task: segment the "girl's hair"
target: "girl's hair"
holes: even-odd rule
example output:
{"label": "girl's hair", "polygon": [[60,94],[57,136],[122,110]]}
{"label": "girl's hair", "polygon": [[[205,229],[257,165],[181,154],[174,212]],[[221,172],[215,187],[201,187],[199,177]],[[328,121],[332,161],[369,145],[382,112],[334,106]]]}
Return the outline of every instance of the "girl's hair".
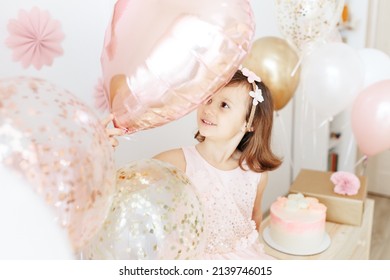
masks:
{"label": "girl's hair", "polygon": [[[252,123],[253,131],[247,131],[238,145],[237,149],[242,152],[239,161],[240,168],[244,170],[243,163],[245,162],[249,169],[256,172],[261,172],[274,170],[281,165],[281,161],[271,150],[271,136],[273,121],[274,106],[270,92],[266,85],[262,82],[254,81],[260,90],[261,89],[264,101],[256,105],[255,115]],[[245,77],[239,69],[225,86],[230,86],[241,85],[248,89],[247,93],[249,96],[249,91],[252,90],[252,86],[248,81],[246,75]],[[199,142],[203,142],[205,138],[198,131],[195,135],[195,137]],[[246,121],[248,121],[251,109],[252,109],[252,102],[248,102]]]}

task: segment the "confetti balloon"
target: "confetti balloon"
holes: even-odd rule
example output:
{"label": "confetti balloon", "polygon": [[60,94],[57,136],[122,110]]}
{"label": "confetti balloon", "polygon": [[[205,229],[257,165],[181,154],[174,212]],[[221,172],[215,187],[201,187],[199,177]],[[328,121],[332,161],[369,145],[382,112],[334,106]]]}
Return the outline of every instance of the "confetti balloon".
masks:
{"label": "confetti balloon", "polygon": [[186,115],[223,86],[233,75],[249,50],[254,32],[254,19],[249,0],[200,0],[194,1],[172,0],[159,1],[155,0],[118,0],[115,6],[111,23],[107,28],[101,60],[105,87],[111,112],[115,115],[114,123],[118,127],[127,129],[129,133],[162,125]]}
{"label": "confetti balloon", "polygon": [[84,249],[82,259],[149,259],[166,259],[170,260],[177,259],[193,259],[203,252],[205,245],[205,235],[203,230],[204,218],[201,204],[188,178],[181,172],[171,165],[154,159],[147,159],[134,162],[127,165],[117,171],[117,192],[109,214],[101,230]]}
{"label": "confetti balloon", "polygon": [[5,166],[22,174],[27,181],[33,188],[35,192],[42,196],[45,202],[54,208],[56,215],[56,221],[66,228],[75,251],[94,235],[103,223],[110,207],[115,188],[115,172],[113,158],[113,152],[104,128],[92,111],[69,92],[58,88],[54,85],[44,80],[27,77],[19,77],[0,80],[0,162]]}
{"label": "confetti balloon", "polygon": [[340,18],[344,5],[344,0],[275,0],[278,25],[283,36],[297,47],[299,51],[304,51],[310,43],[326,38],[333,30]]}

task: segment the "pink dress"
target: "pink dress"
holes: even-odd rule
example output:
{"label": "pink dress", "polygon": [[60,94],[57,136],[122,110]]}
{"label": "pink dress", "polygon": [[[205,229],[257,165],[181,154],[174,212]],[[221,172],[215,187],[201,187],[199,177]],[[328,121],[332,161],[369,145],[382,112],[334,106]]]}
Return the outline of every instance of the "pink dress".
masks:
{"label": "pink dress", "polygon": [[257,187],[261,177],[261,173],[257,173],[250,171],[244,171],[239,167],[233,170],[226,171],[220,170],[212,166],[200,155],[195,146],[182,148],[186,162],[186,174],[190,179],[194,186],[204,207],[205,221],[206,221],[205,228],[207,237],[204,255],[199,257],[201,259],[274,259],[263,251],[263,247],[258,238],[258,234],[255,223],[252,219],[252,212],[257,191]]}

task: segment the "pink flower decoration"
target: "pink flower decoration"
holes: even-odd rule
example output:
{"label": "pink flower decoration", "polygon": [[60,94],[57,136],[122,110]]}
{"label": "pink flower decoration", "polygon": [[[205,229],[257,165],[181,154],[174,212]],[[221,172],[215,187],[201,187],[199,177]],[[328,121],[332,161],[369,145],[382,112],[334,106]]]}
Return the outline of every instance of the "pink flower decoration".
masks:
{"label": "pink flower decoration", "polygon": [[352,173],[348,172],[340,171],[333,173],[330,179],[335,185],[334,190],[334,192],[339,194],[346,195],[353,195],[357,194],[360,187],[360,181],[358,177]]}
{"label": "pink flower decoration", "polygon": [[63,54],[63,50],[61,46],[61,42],[65,36],[61,29],[61,25],[59,21],[51,19],[49,12],[43,11],[35,7],[29,12],[23,10],[19,10],[18,19],[10,19],[7,27],[10,35],[6,40],[6,45],[13,50],[13,57],[14,61],[20,61],[25,69],[32,64],[36,69],[40,70],[43,65],[52,65],[54,58]]}
{"label": "pink flower decoration", "polygon": [[105,89],[104,86],[103,80],[100,78],[99,79],[96,86],[95,87],[94,97],[95,101],[95,107],[101,111],[103,112],[108,111],[109,107],[108,104],[107,94]]}
{"label": "pink flower decoration", "polygon": [[244,67],[240,67],[240,69],[243,75],[246,76],[249,83],[253,83],[254,81],[261,82],[260,76],[259,78],[255,73]]}
{"label": "pink flower decoration", "polygon": [[262,90],[260,89],[256,86],[255,85],[256,89],[255,91],[250,91],[249,94],[253,99],[253,105],[257,106],[256,105],[260,102],[261,104],[264,100],[263,96],[262,95]]}

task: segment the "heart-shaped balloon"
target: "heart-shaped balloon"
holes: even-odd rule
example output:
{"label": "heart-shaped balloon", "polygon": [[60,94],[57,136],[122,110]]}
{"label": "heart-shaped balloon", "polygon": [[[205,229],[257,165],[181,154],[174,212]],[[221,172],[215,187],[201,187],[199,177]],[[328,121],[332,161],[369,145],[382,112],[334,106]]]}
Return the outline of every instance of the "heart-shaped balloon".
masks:
{"label": "heart-shaped balloon", "polygon": [[211,96],[230,79],[249,50],[254,32],[254,19],[249,0],[203,0],[193,1],[171,0],[162,1],[152,0],[119,0],[115,5],[111,23],[107,28],[101,60],[105,87],[111,111],[115,117],[115,126],[126,129],[130,133],[162,125],[186,115],[194,109],[203,101]]}

